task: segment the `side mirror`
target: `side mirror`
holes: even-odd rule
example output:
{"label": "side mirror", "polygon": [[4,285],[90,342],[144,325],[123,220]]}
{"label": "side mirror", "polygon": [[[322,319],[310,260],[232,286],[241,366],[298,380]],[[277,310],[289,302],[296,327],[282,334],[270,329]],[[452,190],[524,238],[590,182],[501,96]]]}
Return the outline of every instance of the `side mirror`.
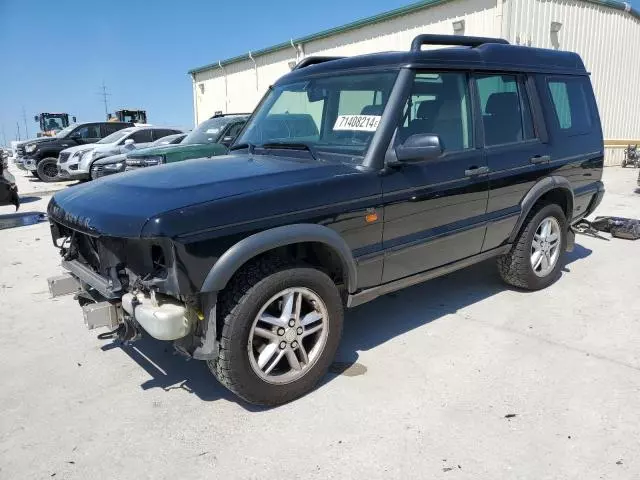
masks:
{"label": "side mirror", "polygon": [[407,138],[404,143],[395,147],[396,156],[398,161],[403,162],[418,162],[433,159],[442,155],[443,151],[439,136],[434,134],[414,134]]}
{"label": "side mirror", "polygon": [[75,123],[76,123],[76,118],[74,115],[72,118],[72,122]]}
{"label": "side mirror", "polygon": [[126,139],[124,143],[125,146],[131,145],[135,143],[136,142],[132,139]]}

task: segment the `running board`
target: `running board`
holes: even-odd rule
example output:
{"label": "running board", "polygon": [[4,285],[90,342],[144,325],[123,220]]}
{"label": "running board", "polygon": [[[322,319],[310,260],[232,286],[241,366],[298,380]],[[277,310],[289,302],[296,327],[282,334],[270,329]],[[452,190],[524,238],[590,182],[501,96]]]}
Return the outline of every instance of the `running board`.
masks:
{"label": "running board", "polygon": [[507,244],[500,247],[454,262],[408,277],[403,278],[356,293],[348,296],[347,306],[351,308],[368,302],[375,299],[380,296],[444,275],[494,257],[508,253],[513,244]]}

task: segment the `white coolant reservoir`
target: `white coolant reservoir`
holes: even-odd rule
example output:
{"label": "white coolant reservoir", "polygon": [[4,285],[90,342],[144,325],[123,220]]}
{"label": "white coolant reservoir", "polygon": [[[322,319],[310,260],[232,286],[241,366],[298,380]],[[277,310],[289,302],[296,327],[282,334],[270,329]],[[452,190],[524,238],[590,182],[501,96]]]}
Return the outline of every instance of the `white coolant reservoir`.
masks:
{"label": "white coolant reservoir", "polygon": [[135,295],[128,293],[122,297],[122,308],[137,321],[149,335],[160,340],[175,340],[183,337],[191,332],[193,325],[193,321],[187,315],[186,308],[183,303],[171,297],[156,297],[155,301],[150,296],[139,293]]}

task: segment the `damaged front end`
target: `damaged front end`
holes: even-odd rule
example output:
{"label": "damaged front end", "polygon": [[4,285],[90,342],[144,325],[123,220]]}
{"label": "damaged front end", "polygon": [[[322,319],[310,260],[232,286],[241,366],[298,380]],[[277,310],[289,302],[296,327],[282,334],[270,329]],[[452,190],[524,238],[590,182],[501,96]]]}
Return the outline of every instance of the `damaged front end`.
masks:
{"label": "damaged front end", "polygon": [[144,332],[157,339],[173,341],[178,352],[191,357],[206,360],[216,358],[218,350],[215,335],[215,295],[180,295],[177,279],[173,243],[168,239],[115,238],[99,235],[84,228],[72,228],[50,217],[53,243],[59,250],[66,274],[48,279],[50,294],[54,297],[73,294],[82,307],[85,325],[90,329],[105,327],[111,331],[98,337],[103,338],[115,337],[124,342],[136,341]]}

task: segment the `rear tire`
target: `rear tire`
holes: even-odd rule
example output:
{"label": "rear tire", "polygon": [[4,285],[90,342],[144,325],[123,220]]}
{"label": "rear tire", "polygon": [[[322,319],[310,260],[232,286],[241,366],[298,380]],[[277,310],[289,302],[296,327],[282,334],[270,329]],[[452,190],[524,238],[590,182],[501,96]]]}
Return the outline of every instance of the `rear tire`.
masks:
{"label": "rear tire", "polygon": [[[564,212],[558,204],[548,204],[542,206],[529,214],[510,252],[497,258],[498,268],[503,280],[510,285],[529,290],[537,290],[545,288],[557,280],[562,269],[567,239],[567,222]],[[557,240],[554,250],[553,241],[547,240],[543,230],[547,226],[557,234]],[[549,266],[548,270],[544,268],[545,264]],[[549,234],[549,238],[553,238],[553,234]]]}
{"label": "rear tire", "polygon": [[[341,297],[335,284],[326,274],[316,269],[304,266],[291,266],[275,259],[266,258],[248,265],[234,277],[220,300],[219,309],[221,324],[220,351],[217,359],[208,362],[210,370],[223,385],[249,403],[268,406],[280,405],[293,400],[309,392],[326,373],[336,353],[342,333],[343,309]],[[288,297],[296,308],[286,310]]]}
{"label": "rear tire", "polygon": [[59,178],[57,166],[57,159],[52,157],[48,157],[43,159],[38,163],[36,172],[39,179],[44,182],[49,183],[59,181]]}

